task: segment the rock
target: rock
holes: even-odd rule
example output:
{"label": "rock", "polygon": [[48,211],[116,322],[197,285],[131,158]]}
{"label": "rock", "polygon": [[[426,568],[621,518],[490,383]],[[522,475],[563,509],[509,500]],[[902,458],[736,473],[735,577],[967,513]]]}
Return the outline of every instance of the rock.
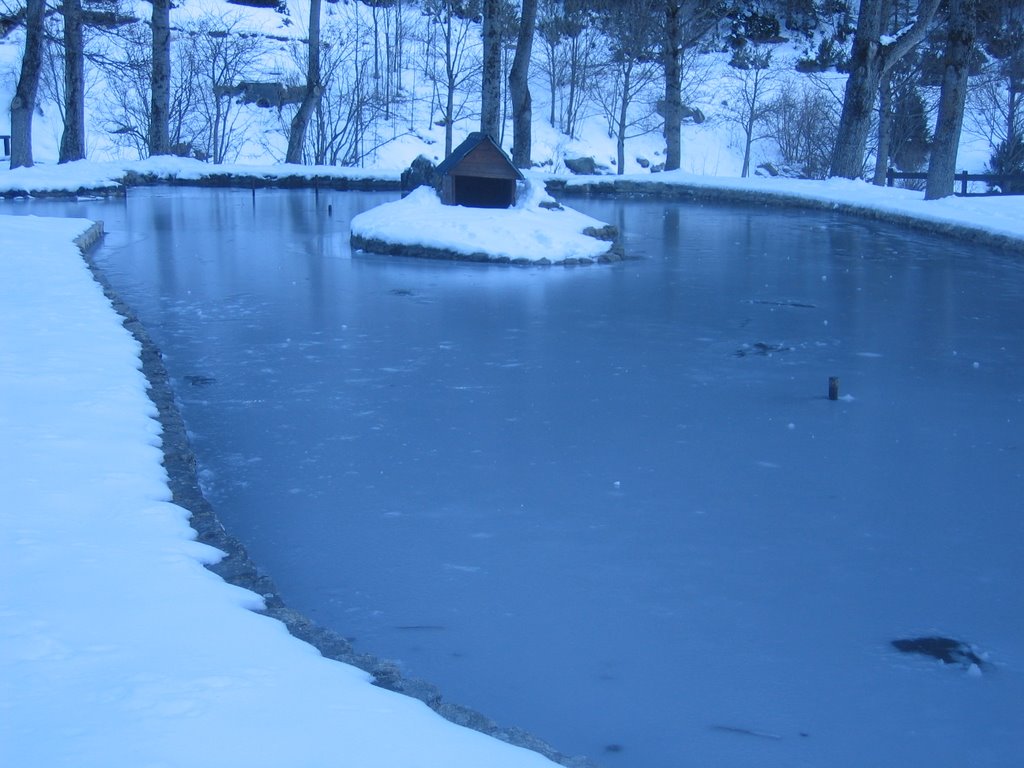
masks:
{"label": "rock", "polygon": [[594,175],[597,171],[597,163],[593,157],[582,157],[572,158],[566,157],[564,160],[565,166],[573,173],[579,175]]}
{"label": "rock", "polygon": [[606,224],[600,228],[594,227],[588,227],[583,230],[583,234],[604,241],[613,242],[618,236],[618,231],[616,227],[610,224]]}
{"label": "rock", "polygon": [[404,195],[420,186],[434,187],[436,182],[436,167],[432,160],[424,155],[419,155],[401,175],[401,189]]}
{"label": "rock", "polygon": [[681,114],[683,119],[691,119],[694,124],[701,124],[705,122],[706,118],[702,111],[699,108],[687,106],[683,106]]}
{"label": "rock", "polygon": [[637,163],[641,168],[646,169],[650,167],[651,163],[647,158],[643,157],[636,157],[635,159]]}

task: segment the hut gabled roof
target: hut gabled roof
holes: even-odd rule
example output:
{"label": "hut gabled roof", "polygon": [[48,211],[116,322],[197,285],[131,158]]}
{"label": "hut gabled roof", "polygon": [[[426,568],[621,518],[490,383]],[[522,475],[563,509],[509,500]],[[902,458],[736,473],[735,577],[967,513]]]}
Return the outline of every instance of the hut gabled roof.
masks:
{"label": "hut gabled roof", "polygon": [[463,175],[524,180],[523,175],[514,165],[509,157],[488,134],[481,132],[472,132],[436,169],[436,173],[439,177],[447,175]]}

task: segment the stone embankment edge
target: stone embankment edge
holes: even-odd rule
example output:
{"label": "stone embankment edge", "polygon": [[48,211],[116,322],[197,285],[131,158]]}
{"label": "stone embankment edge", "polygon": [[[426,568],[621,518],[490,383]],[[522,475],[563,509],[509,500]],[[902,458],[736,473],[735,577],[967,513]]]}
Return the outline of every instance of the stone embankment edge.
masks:
{"label": "stone embankment edge", "polygon": [[859,218],[901,225],[918,230],[1024,254],[1024,238],[1007,234],[1001,234],[968,224],[928,219],[909,213],[882,209],[848,202],[811,198],[779,191],[706,186],[694,184],[621,180],[596,177],[592,180],[548,179],[546,183],[547,191],[554,196],[610,197],[746,204],[793,207],[849,215]]}
{"label": "stone embankment edge", "polygon": [[555,261],[545,258],[535,260],[494,256],[483,252],[467,253],[442,248],[420,245],[409,245],[389,242],[375,238],[367,238],[353,233],[350,237],[350,244],[353,251],[359,250],[375,254],[478,263],[497,264],[516,266],[561,266],[565,267],[590,266],[597,263],[604,264],[617,262],[622,260],[617,241],[609,243],[609,251],[593,259],[587,258],[569,258]]}
{"label": "stone embankment edge", "polygon": [[75,199],[81,197],[124,197],[130,188],[162,185],[178,187],[260,189],[321,189],[327,191],[396,191],[400,189],[400,180],[369,176],[337,176],[329,174],[295,175],[269,175],[212,172],[200,177],[178,177],[145,172],[127,171],[121,179],[93,187],[82,187],[75,190],[35,188],[11,188],[0,191],[0,199],[35,198]]}
{"label": "stone embankment edge", "polygon": [[518,727],[502,727],[481,713],[467,707],[444,700],[438,687],[428,682],[403,676],[395,663],[364,653],[357,653],[347,639],[335,632],[320,626],[285,604],[273,580],[254,564],[243,545],[226,531],[199,485],[196,461],[161,353],[138,318],[116,293],[92,257],[92,250],[103,237],[103,223],[96,222],[75,240],[90,271],[128,330],[140,345],[141,366],[149,384],[149,397],[156,407],[162,428],[162,448],[172,501],[190,512],[190,524],[197,534],[197,540],[224,552],[224,557],[219,562],[205,566],[229,583],[253,591],[264,599],[265,608],[261,613],[281,621],[293,636],[315,647],[324,657],[352,665],[371,674],[377,686],[418,699],[449,721],[517,746],[532,750],[568,768],[596,768],[596,764],[586,757],[565,755],[541,739]]}

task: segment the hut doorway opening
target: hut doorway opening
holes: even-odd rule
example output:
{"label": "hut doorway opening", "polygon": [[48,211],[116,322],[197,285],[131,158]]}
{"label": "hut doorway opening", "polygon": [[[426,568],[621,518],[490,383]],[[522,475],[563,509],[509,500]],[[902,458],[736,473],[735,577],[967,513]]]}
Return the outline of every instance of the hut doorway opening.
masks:
{"label": "hut doorway opening", "polygon": [[454,176],[454,204],[465,206],[485,208],[507,208],[514,205],[516,189],[515,180],[466,176]]}

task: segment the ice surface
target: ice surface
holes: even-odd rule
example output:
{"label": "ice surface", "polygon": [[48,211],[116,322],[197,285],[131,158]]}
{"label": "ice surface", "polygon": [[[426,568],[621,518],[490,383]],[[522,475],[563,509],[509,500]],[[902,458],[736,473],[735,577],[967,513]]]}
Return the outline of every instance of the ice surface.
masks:
{"label": "ice surface", "polygon": [[[984,249],[857,220],[803,212],[642,202],[571,201],[577,209],[620,227],[632,261],[606,269],[571,272],[445,264],[348,255],[348,217],[389,197],[308,193],[260,193],[254,211],[248,193],[143,190],[116,204],[30,204],[31,211],[68,210],[106,220],[110,236],[98,258],[167,354],[215,507],[295,606],[442,687],[447,697],[535,731],[564,751],[589,753],[611,766],[1006,765],[1024,750],[1022,604],[1020,423],[1024,414],[1020,336],[1024,275],[1020,261]],[[994,672],[980,676],[896,652],[892,639],[933,635],[955,637],[990,651]],[[827,378],[840,375],[846,400],[827,401]],[[735,355],[762,343],[772,354]]]}

